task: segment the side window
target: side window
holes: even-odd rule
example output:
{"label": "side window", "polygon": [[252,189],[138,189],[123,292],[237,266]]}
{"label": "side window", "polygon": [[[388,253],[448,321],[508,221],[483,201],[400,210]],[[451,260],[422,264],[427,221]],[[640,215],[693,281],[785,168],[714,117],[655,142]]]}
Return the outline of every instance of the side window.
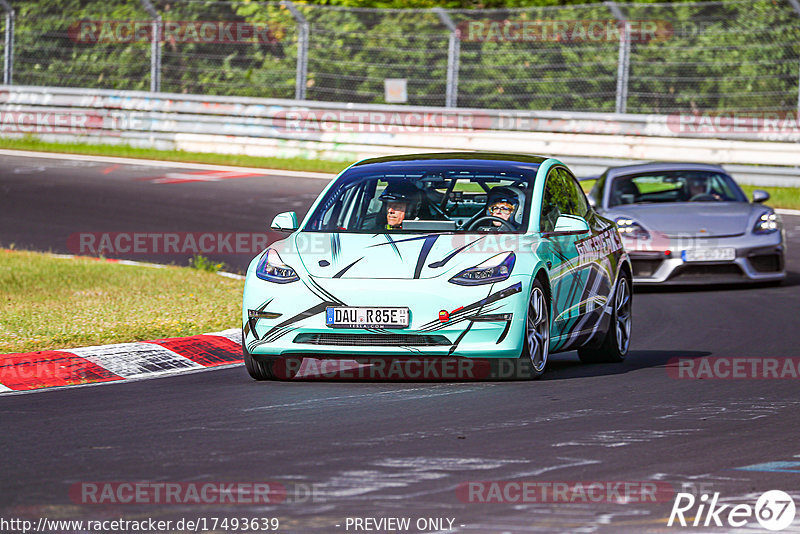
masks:
{"label": "side window", "polygon": [[575,215],[585,218],[589,210],[589,205],[585,195],[579,183],[570,173],[563,169],[559,169],[558,172],[562,175],[569,198],[570,209],[569,213]]}
{"label": "side window", "polygon": [[604,188],[606,180],[606,176],[604,173],[595,183],[592,189],[589,194],[593,198],[595,207],[599,209],[602,205],[602,200]]}
{"label": "side window", "polygon": [[548,174],[545,186],[542,203],[542,209],[540,217],[540,231],[545,232],[553,232],[558,218],[562,212],[563,202],[563,181],[560,176],[555,170],[551,170]]}
{"label": "side window", "polygon": [[588,202],[578,182],[565,170],[558,168],[550,171],[545,186],[542,207],[540,230],[544,232],[553,231],[559,215],[564,214],[577,215],[585,218],[589,210]]}

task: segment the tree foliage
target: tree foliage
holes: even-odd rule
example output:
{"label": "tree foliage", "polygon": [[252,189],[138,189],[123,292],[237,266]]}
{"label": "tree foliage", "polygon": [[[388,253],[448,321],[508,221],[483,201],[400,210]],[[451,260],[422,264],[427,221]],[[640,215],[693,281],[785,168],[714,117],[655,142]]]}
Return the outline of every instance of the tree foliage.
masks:
{"label": "tree foliage", "polygon": [[[488,30],[485,38],[469,39],[469,23],[496,30],[522,24],[602,21],[613,26],[615,17],[605,3],[586,4],[565,0],[527,0],[323,0],[318,3],[294,2],[309,24],[307,99],[383,103],[386,78],[406,78],[410,105],[445,105],[449,32],[431,7],[446,7],[460,31],[458,104],[462,107],[594,111],[614,111],[621,53],[620,39],[609,36],[599,39],[563,37],[530,40],[499,37]],[[733,0],[709,3],[628,3],[619,5],[628,20],[658,25],[655,38],[631,41],[627,109],[637,113],[667,113],[679,110],[793,110],[797,104],[800,63],[800,17],[785,0]],[[161,90],[166,92],[294,98],[299,31],[297,23],[286,6],[253,1],[153,0],[164,22],[215,21],[269,25],[271,39],[248,42],[212,42],[166,39],[162,42]],[[150,17],[136,0],[11,0],[16,12],[14,83],[19,84],[147,90],[150,85],[151,44],[147,39],[128,42],[91,42],[75,38],[75,26],[87,21],[148,21]]]}

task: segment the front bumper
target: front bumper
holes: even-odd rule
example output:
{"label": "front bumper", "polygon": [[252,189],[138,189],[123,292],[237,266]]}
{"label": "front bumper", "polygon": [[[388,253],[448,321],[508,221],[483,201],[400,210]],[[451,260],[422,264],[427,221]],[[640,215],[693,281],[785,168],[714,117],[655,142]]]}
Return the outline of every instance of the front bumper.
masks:
{"label": "front bumper", "polygon": [[[673,245],[657,250],[628,250],[632,262],[634,283],[641,285],[654,284],[672,284],[745,283],[779,281],[786,277],[785,266],[785,252],[781,231],[771,235],[761,236],[740,236],[728,238],[714,238],[694,239],[690,246]],[[737,251],[734,261],[719,261],[687,262],[682,259],[682,252],[689,248],[704,248],[732,247]]]}
{"label": "front bumper", "polygon": [[[244,293],[243,320],[246,346],[253,356],[293,356],[339,358],[378,356],[413,356],[495,358],[517,358],[521,352],[527,300],[530,290],[530,277],[518,275],[498,283],[470,287],[451,284],[442,279],[384,280],[316,278],[285,284],[275,284],[248,276]],[[402,306],[410,309],[410,323],[409,328],[378,330],[331,328],[325,324],[325,308],[336,305],[357,306]],[[444,322],[438,319],[441,310],[447,311],[450,317]]]}

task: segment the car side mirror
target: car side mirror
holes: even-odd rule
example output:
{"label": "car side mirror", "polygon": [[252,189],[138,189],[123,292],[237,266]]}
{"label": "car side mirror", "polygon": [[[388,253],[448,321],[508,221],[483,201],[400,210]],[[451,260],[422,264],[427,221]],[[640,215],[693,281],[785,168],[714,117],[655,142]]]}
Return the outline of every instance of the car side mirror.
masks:
{"label": "car side mirror", "polygon": [[556,232],[575,233],[584,233],[589,232],[589,226],[587,221],[581,217],[573,215],[561,214],[557,219],[554,231]]}
{"label": "car side mirror", "polygon": [[770,198],[770,194],[763,190],[757,189],[753,190],[752,199],[754,203],[762,203],[766,201]]}
{"label": "car side mirror", "polygon": [[284,212],[275,216],[270,226],[272,230],[284,232],[292,232],[298,229],[298,222],[297,213],[293,212]]}

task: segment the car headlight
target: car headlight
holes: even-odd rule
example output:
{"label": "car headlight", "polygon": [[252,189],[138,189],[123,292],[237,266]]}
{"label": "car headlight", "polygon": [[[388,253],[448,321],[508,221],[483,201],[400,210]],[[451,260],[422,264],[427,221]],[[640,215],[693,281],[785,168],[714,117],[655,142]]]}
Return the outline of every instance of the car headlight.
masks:
{"label": "car headlight", "polygon": [[767,211],[762,213],[753,228],[753,233],[758,234],[767,234],[775,232],[779,230],[778,215],[772,211]]}
{"label": "car headlight", "polygon": [[511,274],[516,258],[514,252],[503,252],[492,257],[474,267],[466,269],[449,279],[449,282],[460,285],[479,285],[498,282],[507,279]]}
{"label": "car headlight", "polygon": [[287,283],[300,280],[295,270],[283,263],[277,251],[273,249],[268,249],[267,254],[260,260],[255,273],[258,278],[268,281],[278,283]]}
{"label": "car headlight", "polygon": [[627,238],[634,239],[642,239],[646,240],[650,239],[650,233],[638,223],[632,219],[622,217],[618,217],[616,221],[620,235]]}

